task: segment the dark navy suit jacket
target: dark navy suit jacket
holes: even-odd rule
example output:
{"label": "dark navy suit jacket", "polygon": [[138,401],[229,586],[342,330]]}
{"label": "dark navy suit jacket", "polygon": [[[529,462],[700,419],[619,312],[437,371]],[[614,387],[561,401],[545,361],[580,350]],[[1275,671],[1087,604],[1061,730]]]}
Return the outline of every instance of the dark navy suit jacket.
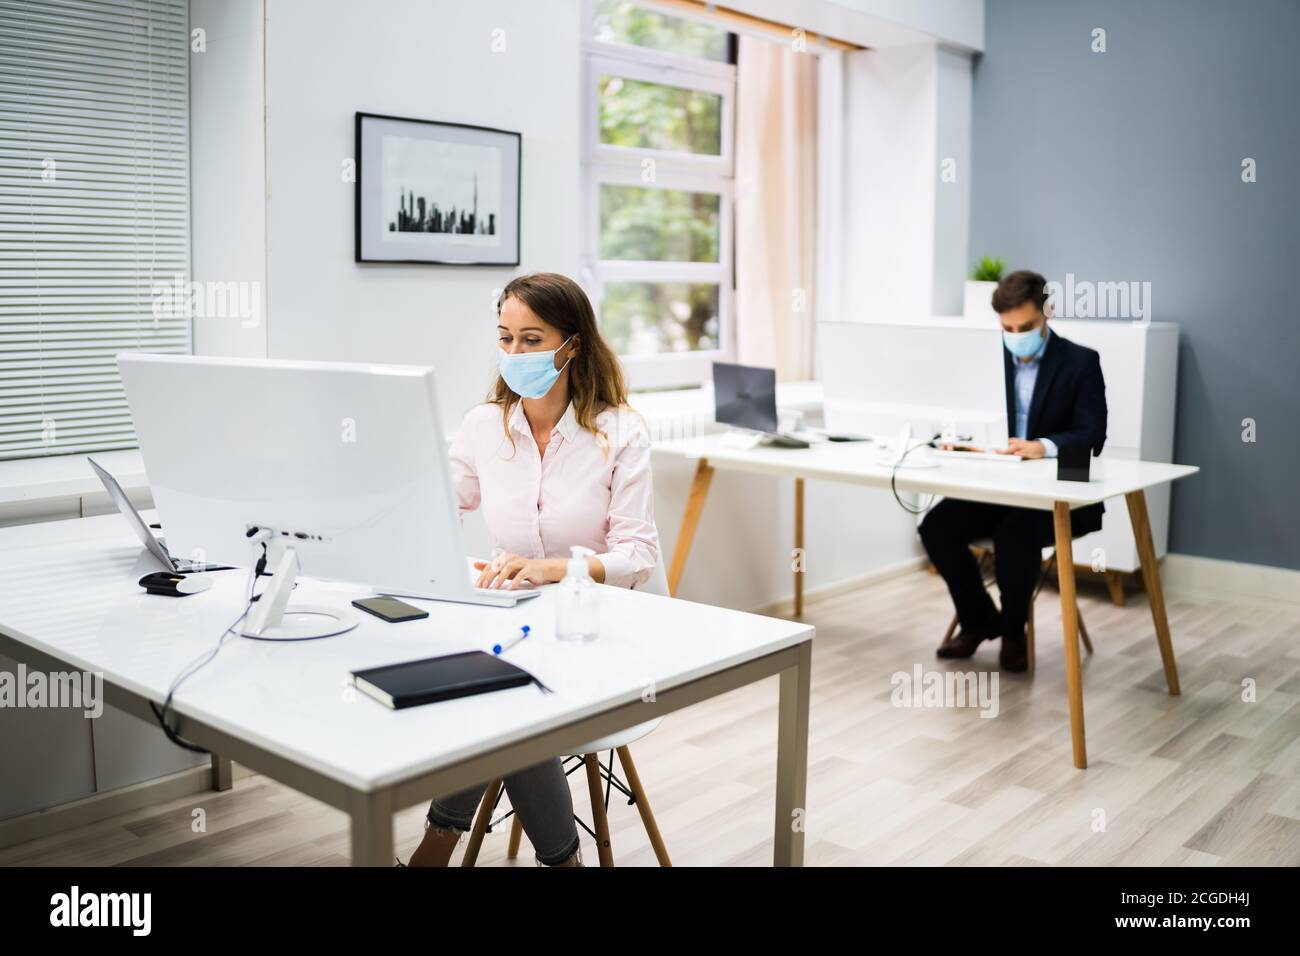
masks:
{"label": "dark navy suit jacket", "polygon": [[[1105,443],[1107,430],[1107,408],[1104,380],[1097,352],[1068,340],[1053,331],[1048,339],[1038,372],[1029,408],[1026,439],[1047,438],[1060,448],[1089,448],[1094,455],[1100,454]],[[1098,530],[1102,523],[1103,505],[1097,503],[1072,512],[1072,527],[1076,535]],[[1004,348],[1008,434],[1015,436],[1015,358]]]}

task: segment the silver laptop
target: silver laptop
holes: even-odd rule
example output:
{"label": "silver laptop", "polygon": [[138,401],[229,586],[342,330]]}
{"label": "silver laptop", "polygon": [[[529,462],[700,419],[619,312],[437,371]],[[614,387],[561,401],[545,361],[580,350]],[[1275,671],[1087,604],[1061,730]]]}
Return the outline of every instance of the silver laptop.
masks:
{"label": "silver laptop", "polygon": [[228,569],[224,566],[204,565],[183,559],[174,559],[167,550],[164,539],[155,535],[129,500],[114,477],[92,459],[86,459],[100,480],[109,496],[129,525],[139,538],[147,551],[167,569],[180,574]]}

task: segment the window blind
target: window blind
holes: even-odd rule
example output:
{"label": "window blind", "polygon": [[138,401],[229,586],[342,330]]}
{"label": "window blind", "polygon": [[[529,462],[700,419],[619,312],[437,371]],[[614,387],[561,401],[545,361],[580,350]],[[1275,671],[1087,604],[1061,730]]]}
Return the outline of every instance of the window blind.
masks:
{"label": "window blind", "polygon": [[189,288],[188,0],[0,0],[0,460],[134,447],[136,441],[114,355],[127,350],[191,352],[191,323],[185,301],[175,290]]}

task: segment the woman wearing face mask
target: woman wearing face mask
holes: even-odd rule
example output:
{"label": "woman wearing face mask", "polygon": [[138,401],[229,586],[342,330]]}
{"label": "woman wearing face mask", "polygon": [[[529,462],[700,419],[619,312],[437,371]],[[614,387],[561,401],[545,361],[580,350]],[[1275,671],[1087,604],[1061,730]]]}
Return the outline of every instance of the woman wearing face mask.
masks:
{"label": "woman wearing face mask", "polygon": [[[628,407],[626,387],[617,358],[601,336],[589,301],[580,286],[561,274],[539,273],[515,278],[504,289],[498,303],[499,373],[486,402],[467,413],[452,445],[450,462],[462,514],[480,507],[496,546],[492,560],[478,563],[478,586],[503,588],[560,581],[564,576],[571,545],[583,545],[596,553],[586,560],[594,581],[632,588],[647,582],[658,561],[658,538],[654,522],[648,434],[640,417]],[[506,791],[541,864],[581,866],[568,782],[558,757],[504,778]],[[425,838],[410,860],[412,866],[446,866],[461,833],[469,830],[485,784],[435,799],[429,808]]]}

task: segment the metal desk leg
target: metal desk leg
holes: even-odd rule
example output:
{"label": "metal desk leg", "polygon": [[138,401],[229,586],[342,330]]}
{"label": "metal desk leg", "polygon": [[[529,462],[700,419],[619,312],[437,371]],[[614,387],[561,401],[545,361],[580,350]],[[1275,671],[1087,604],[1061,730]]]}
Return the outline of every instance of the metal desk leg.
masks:
{"label": "metal desk leg", "polygon": [[1056,501],[1053,510],[1059,586],[1062,616],[1068,697],[1074,764],[1076,768],[1085,769],[1087,764],[1078,628],[1074,565],[1070,557],[1072,553],[1072,534],[1069,503]]}
{"label": "metal desk leg", "polygon": [[795,550],[793,615],[801,618],[803,611],[804,570],[806,566],[806,556],[804,550],[804,479],[798,476],[795,480],[794,516],[794,546]]}
{"label": "metal desk leg", "polygon": [[1152,538],[1144,491],[1140,490],[1125,495],[1142,569],[1145,589],[1149,602],[1169,693],[1175,696],[1180,695],[1180,687],[1155,550]]}
{"label": "metal desk leg", "polygon": [[393,807],[391,793],[383,791],[368,794],[354,793],[351,798],[351,860],[353,866],[391,866],[395,864],[393,832]]}
{"label": "metal desk leg", "polygon": [[211,757],[211,777],[212,789],[216,791],[225,791],[230,790],[233,784],[233,770],[231,760],[212,752]]}
{"label": "metal desk leg", "polygon": [[774,866],[803,866],[806,817],[806,794],[811,658],[811,641],[805,641],[798,646],[798,663],[780,673],[778,742],[774,844]]}

